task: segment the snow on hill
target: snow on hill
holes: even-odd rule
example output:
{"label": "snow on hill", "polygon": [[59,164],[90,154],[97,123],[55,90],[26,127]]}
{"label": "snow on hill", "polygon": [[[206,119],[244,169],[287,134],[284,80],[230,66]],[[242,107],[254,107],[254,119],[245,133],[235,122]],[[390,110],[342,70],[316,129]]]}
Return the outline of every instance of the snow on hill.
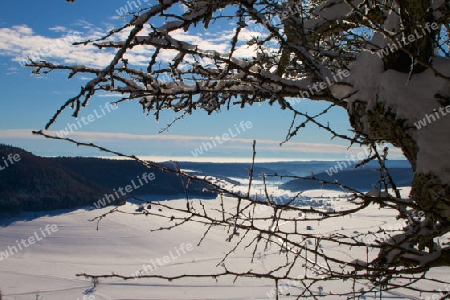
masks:
{"label": "snow on hill", "polygon": [[[96,230],[96,223],[89,220],[110,210],[107,208],[96,210],[61,211],[54,215],[40,213],[32,220],[9,220],[11,225],[1,228],[0,253],[10,250],[23,239],[27,241],[38,234],[41,239],[8,257],[1,256],[0,267],[0,287],[8,300],[35,299],[37,292],[43,300],[78,299],[94,300],[129,299],[269,299],[273,296],[273,282],[261,279],[240,279],[233,283],[233,278],[218,278],[218,282],[210,278],[198,279],[193,278],[171,281],[148,279],[134,279],[126,281],[118,279],[103,280],[94,288],[89,280],[74,275],[78,273],[103,274],[114,273],[129,276],[139,276],[139,274],[156,274],[175,275],[199,272],[209,274],[219,271],[215,266],[232,245],[226,242],[227,232],[219,228],[213,231],[198,248],[197,244],[205,229],[202,225],[192,223],[174,230],[158,232],[150,232],[151,228],[168,225],[166,221],[148,216],[134,216],[120,213],[107,216],[100,222],[99,231]],[[306,232],[308,226],[314,233],[340,231],[346,233],[374,230],[380,226],[391,226],[397,222],[392,212],[373,206],[361,214],[340,219],[337,227],[335,219],[328,222],[305,222],[301,225]],[[240,250],[227,263],[236,268],[251,268],[262,271],[283,256],[276,251],[268,249],[265,253],[258,253],[254,264],[250,263],[251,252]],[[326,190],[313,190],[304,193],[307,197],[329,201],[337,208],[349,205],[344,198],[338,198],[345,194]],[[340,281],[325,283],[323,292],[340,290],[346,287]],[[56,225],[58,230],[43,238],[41,234],[47,225]],[[353,259],[366,253],[357,253],[352,257],[351,252],[336,249],[338,254]],[[218,200],[203,201],[208,210],[220,204]],[[135,212],[137,205],[128,203],[120,208],[130,212]],[[297,286],[287,286],[284,293],[299,291]],[[171,200],[172,205],[185,205],[185,200]],[[409,295],[406,299],[421,299],[416,295]],[[385,297],[390,296],[402,296],[385,293]],[[287,223],[280,226],[292,226]]]}

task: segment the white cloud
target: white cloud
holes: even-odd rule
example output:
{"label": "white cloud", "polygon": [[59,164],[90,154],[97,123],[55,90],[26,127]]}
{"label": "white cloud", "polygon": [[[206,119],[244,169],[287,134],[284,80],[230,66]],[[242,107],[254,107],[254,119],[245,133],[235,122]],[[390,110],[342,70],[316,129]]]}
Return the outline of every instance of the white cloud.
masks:
{"label": "white cloud", "polygon": [[77,78],[80,80],[85,81],[89,81],[93,79],[92,77],[81,76]]}
{"label": "white cloud", "polygon": [[182,30],[177,30],[172,32],[171,36],[176,39],[193,44],[198,46],[199,49],[206,50],[214,50],[220,52],[224,52],[230,47],[229,43],[230,39],[229,36],[229,32],[222,32],[218,34],[213,38],[205,38],[200,35],[193,35],[186,32]]}
{"label": "white cloud", "polygon": [[[191,151],[202,146],[203,143],[211,142],[211,137],[201,136],[159,135],[144,135],[124,133],[90,132],[80,131],[74,131],[67,136],[78,141],[89,143],[92,142],[110,149],[138,155],[167,155],[172,154],[176,156],[190,155]],[[348,149],[348,147],[343,145],[320,143],[290,142],[280,147],[279,145],[280,141],[272,140],[257,140],[257,150],[259,158],[270,157],[278,157],[278,160],[297,158],[296,160],[342,158],[346,155],[365,153],[364,149],[356,147]],[[213,149],[204,154],[207,157],[228,157],[233,156],[250,157],[253,139],[233,138],[224,142]],[[26,139],[43,139],[40,137],[31,135],[31,129],[16,129],[14,130],[6,130],[0,131],[0,139]],[[397,149],[390,149],[391,159],[402,158],[401,152]],[[56,135],[57,131],[46,131],[47,134]],[[67,145],[67,143],[61,142],[55,144]]]}
{"label": "white cloud", "polygon": [[[31,28],[26,25],[18,25],[10,28],[0,28],[0,40],[3,40],[0,44],[0,55],[8,56],[12,57],[12,60],[21,63],[25,62],[28,56],[37,60],[43,59],[71,64],[82,64],[100,67],[108,64],[114,55],[111,51],[102,51],[93,46],[74,46],[70,43],[77,41],[91,38],[86,36],[81,36],[78,32],[71,31],[57,38],[48,37],[35,34]],[[57,26],[58,30],[62,30],[62,26]]]}
{"label": "white cloud", "polygon": [[[114,50],[110,49],[103,49],[101,50],[94,46],[90,45],[85,46],[81,45],[76,46],[72,45],[73,42],[99,38],[107,33],[112,28],[104,29],[96,27],[92,24],[85,21],[80,21],[73,26],[81,27],[87,31],[83,34],[70,30],[64,26],[55,26],[50,28],[51,31],[61,33],[60,37],[50,37],[37,34],[27,24],[17,25],[7,28],[0,28],[0,39],[2,42],[0,45],[0,55],[12,57],[13,61],[24,64],[28,57],[38,60],[44,59],[50,61],[55,61],[60,63],[80,65],[87,65],[95,67],[104,67],[109,64],[114,55]],[[222,53],[228,51],[230,47],[230,39],[233,35],[233,31],[224,31],[212,36],[191,34],[182,30],[173,31],[173,37],[179,40],[194,44],[203,50],[214,50]],[[137,47],[127,52],[126,57],[131,64],[143,66],[147,65],[150,57],[154,51],[153,47]],[[174,50],[163,50],[160,54],[159,60],[167,62],[171,61],[176,54]],[[128,28],[116,34],[114,40],[125,40],[128,36],[130,29]],[[243,56],[251,54],[254,50],[249,51],[248,46],[240,46],[237,51],[238,56]],[[255,33],[243,29],[241,36],[245,38],[249,37]],[[146,34],[144,30],[142,34]]]}
{"label": "white cloud", "polygon": [[49,30],[56,32],[65,32],[69,31],[66,27],[62,26],[53,26],[55,27],[50,27]]}
{"label": "white cloud", "polygon": [[95,28],[94,24],[91,23],[84,20],[79,20],[72,25],[77,26],[79,26],[85,29],[91,29]]}
{"label": "white cloud", "polygon": [[122,97],[125,96],[121,94],[107,93],[109,94],[105,93],[100,93],[102,94],[96,94],[97,97]]}

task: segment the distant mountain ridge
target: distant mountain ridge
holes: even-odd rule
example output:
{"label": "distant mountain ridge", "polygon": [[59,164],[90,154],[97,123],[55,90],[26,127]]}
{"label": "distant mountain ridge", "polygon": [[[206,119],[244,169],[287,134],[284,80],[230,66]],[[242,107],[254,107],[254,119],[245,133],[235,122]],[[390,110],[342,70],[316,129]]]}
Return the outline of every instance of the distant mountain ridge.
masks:
{"label": "distant mountain ridge", "polygon": [[[378,167],[376,163],[372,162],[367,165],[356,169],[350,167],[342,170],[333,168],[335,172],[330,172],[330,169],[314,175],[316,179],[332,182],[336,181],[338,183],[346,185],[354,189],[362,191],[366,191],[377,188],[375,185],[379,179],[380,175]],[[389,172],[397,186],[410,186],[413,178],[413,172],[407,161],[388,161],[387,165]],[[295,192],[314,189],[319,189],[340,190],[339,185],[324,185],[319,181],[304,180],[298,179],[294,179],[279,186],[279,188]]]}

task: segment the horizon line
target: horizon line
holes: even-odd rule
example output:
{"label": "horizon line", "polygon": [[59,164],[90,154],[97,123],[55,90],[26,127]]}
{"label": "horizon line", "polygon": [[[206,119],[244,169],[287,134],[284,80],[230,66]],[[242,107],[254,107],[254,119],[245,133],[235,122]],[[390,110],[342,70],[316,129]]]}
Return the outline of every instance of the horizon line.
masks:
{"label": "horizon line", "polygon": [[[178,156],[142,156],[136,155],[136,157],[142,160],[156,162],[194,162],[217,163],[252,163],[252,159],[241,157],[200,157]],[[309,158],[308,159],[290,158],[285,158],[281,159],[279,158],[264,157],[260,158],[255,158],[255,163],[273,163],[296,162],[334,162],[343,161],[340,159]],[[116,160],[134,160],[126,157],[116,156],[76,156],[60,155],[58,156],[52,155],[50,156],[40,156],[50,158],[65,157],[69,157],[76,158],[74,157],[91,158],[98,158]],[[390,161],[406,161],[408,160],[399,158],[397,159],[390,159]]]}

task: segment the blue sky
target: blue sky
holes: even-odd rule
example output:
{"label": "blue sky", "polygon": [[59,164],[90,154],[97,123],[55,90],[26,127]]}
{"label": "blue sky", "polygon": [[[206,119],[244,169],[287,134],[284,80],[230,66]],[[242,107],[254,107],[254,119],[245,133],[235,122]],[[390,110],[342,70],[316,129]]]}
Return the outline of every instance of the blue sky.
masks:
{"label": "blue sky", "polygon": [[[130,1],[96,1],[76,0],[74,4],[60,0],[32,1],[26,0],[21,2],[5,1],[0,12],[0,85],[2,92],[0,103],[0,142],[22,147],[36,154],[46,156],[70,156],[105,155],[93,149],[80,147],[61,141],[53,141],[30,135],[31,130],[42,129],[56,110],[69,98],[75,96],[88,79],[80,75],[67,81],[68,72],[57,72],[42,76],[32,75],[30,69],[21,66],[20,62],[30,54],[41,53],[46,60],[68,64],[105,66],[111,58],[111,53],[99,51],[92,47],[74,46],[70,44],[71,39],[98,37],[112,29],[123,25],[124,20],[118,17],[118,11],[129,6]],[[105,94],[93,98],[78,120],[71,117],[71,110],[66,111],[50,129],[55,133],[66,128],[79,127],[68,135],[82,141],[94,142],[112,149],[157,160],[173,159],[179,160],[226,161],[248,160],[251,156],[252,139],[257,139],[257,157],[259,161],[278,160],[325,160],[346,158],[348,144],[344,141],[331,140],[331,136],[310,124],[287,144],[280,147],[279,143],[283,141],[292,119],[292,114],[266,104],[256,105],[242,109],[236,107],[209,116],[203,112],[197,112],[176,123],[168,132],[158,132],[177,115],[168,111],[163,113],[158,123],[152,115],[147,116],[136,101],[121,103],[117,109],[106,110],[105,103],[119,99]],[[200,29],[180,34],[185,40],[197,44],[204,49],[226,50],[229,44],[229,32],[225,23],[216,26],[220,31],[206,33]],[[346,133],[350,128],[345,110],[336,109],[321,119],[331,124],[337,132]],[[222,136],[231,131],[235,136],[195,157],[192,153],[207,142],[211,142],[211,137]],[[327,103],[299,99],[295,105],[305,112],[313,114],[327,107]],[[236,127],[243,121],[252,123],[251,128],[237,132]],[[131,54],[136,61],[144,61],[149,57],[144,53]],[[359,153],[361,149],[352,149],[351,153]],[[144,7],[149,1],[140,0]]]}

